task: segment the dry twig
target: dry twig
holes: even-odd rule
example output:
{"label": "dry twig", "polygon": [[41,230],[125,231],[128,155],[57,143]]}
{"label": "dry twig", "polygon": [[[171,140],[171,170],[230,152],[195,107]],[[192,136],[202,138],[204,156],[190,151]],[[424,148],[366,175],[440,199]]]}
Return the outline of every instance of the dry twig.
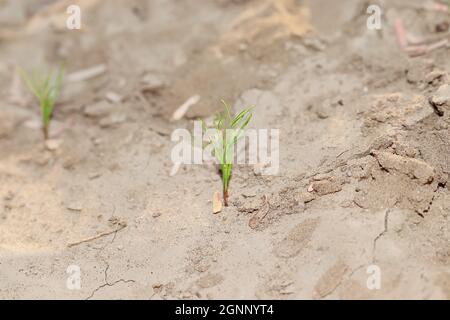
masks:
{"label": "dry twig", "polygon": [[83,243],[89,242],[108,235],[116,233],[121,230],[125,228],[127,225],[128,224],[124,221],[118,221],[113,224],[119,225],[118,226],[116,229],[108,231],[102,232],[94,236],[87,238],[74,242],[69,243],[68,246],[68,247],[72,247]]}

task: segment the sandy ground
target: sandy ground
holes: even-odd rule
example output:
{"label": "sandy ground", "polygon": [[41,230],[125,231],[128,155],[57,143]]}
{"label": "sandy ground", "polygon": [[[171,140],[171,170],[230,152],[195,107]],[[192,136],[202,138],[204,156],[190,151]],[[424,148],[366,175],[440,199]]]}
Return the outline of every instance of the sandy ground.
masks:
{"label": "sandy ground", "polygon": [[[368,1],[309,1],[237,0],[191,1],[78,1],[82,9],[82,30],[66,30],[65,25],[67,1],[5,1],[0,1],[0,265],[0,299],[230,299],[268,298],[281,299],[450,299],[450,183],[450,64],[448,46],[411,58],[397,44],[394,29],[395,20],[401,17],[411,41],[448,39],[449,13],[426,10],[424,1],[377,1],[383,11],[381,31],[366,28]],[[263,176],[252,166],[236,166],[230,186],[230,205],[214,216],[211,201],[214,191],[221,190],[220,176],[210,165],[183,165],[178,173],[171,177],[171,132],[178,127],[192,130],[194,119],[211,117],[220,107],[222,97],[231,103],[236,111],[248,104],[256,105],[252,128],[280,128],[280,170],[277,176]],[[55,64],[64,60],[67,74],[98,65],[106,66],[99,76],[80,81],[66,81],[51,126],[51,138],[59,144],[50,150],[45,147],[39,125],[38,107],[22,86],[14,67],[29,68]],[[202,97],[180,121],[170,121],[173,112],[193,94]],[[80,267],[81,289],[72,290],[66,286],[71,264]],[[374,268],[380,271],[381,287],[370,290],[366,284]],[[69,244],[104,233],[99,237],[73,246]]]}

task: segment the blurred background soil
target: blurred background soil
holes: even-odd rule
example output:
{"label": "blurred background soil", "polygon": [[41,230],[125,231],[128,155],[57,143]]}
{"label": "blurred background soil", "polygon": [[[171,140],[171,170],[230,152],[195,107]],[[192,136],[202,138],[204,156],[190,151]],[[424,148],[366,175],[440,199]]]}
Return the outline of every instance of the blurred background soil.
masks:
{"label": "blurred background soil", "polygon": [[[254,298],[297,299],[450,299],[450,144],[450,88],[449,31],[450,13],[435,1],[295,0],[142,0],[120,1],[90,0],[0,0],[0,299],[80,299],[113,298],[140,299]],[[193,129],[193,119],[209,119],[221,108],[220,99],[226,99],[236,111],[252,103],[256,106],[251,128],[280,129],[280,168],[278,176],[260,175],[261,165],[235,167],[230,185],[230,206],[212,215],[212,193],[221,190],[220,177],[211,165],[183,165],[175,175],[171,175],[171,132],[177,128]],[[16,68],[54,67],[64,63],[66,75],[51,125],[50,140],[44,143],[40,126],[39,108],[22,83]],[[81,8],[82,30],[66,29],[67,5],[76,4]],[[381,30],[369,30],[366,26],[368,5],[377,4],[382,9]],[[66,286],[69,265],[81,267],[81,290],[69,290]],[[382,286],[375,291],[367,288],[368,266],[379,266]],[[201,98],[176,122],[172,118],[175,109],[197,94]]]}

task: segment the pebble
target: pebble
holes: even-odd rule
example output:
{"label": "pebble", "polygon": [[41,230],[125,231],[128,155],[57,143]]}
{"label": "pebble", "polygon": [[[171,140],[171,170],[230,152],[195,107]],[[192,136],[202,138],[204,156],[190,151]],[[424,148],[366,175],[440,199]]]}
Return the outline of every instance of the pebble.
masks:
{"label": "pebble", "polygon": [[109,102],[114,103],[118,103],[122,101],[122,96],[112,91],[108,91],[105,95],[105,97]]}
{"label": "pebble", "polygon": [[312,183],[310,187],[319,195],[321,196],[332,193],[338,192],[342,190],[341,186],[338,182],[329,180],[324,180],[320,181],[317,181]]}
{"label": "pebble", "polygon": [[67,75],[66,79],[71,82],[74,82],[86,80],[99,76],[106,72],[107,69],[105,64],[99,64],[92,67],[74,72],[68,75]]}
{"label": "pebble", "polygon": [[312,179],[315,181],[319,181],[329,179],[332,177],[328,174],[324,173],[319,173],[315,175]]}
{"label": "pebble", "polygon": [[326,47],[326,46],[320,39],[316,38],[304,38],[303,41],[304,45],[318,51],[323,51]]}
{"label": "pebble", "polygon": [[141,78],[141,82],[143,86],[142,90],[145,91],[156,92],[160,90],[165,87],[165,82],[158,76],[154,74],[150,73],[148,73]]}
{"label": "pebble", "polygon": [[251,198],[256,196],[257,194],[258,193],[254,190],[246,190],[242,192],[242,196],[245,198]]}
{"label": "pebble", "polygon": [[438,115],[443,116],[445,107],[450,107],[450,87],[449,83],[444,85],[440,86],[438,90],[435,93],[430,99],[430,101],[431,105],[435,108]]}
{"label": "pebble", "polygon": [[221,283],[224,279],[221,275],[217,274],[208,274],[204,276],[197,280],[197,285],[201,288],[209,288],[217,285]]}
{"label": "pebble", "polygon": [[102,100],[87,106],[84,110],[84,115],[88,116],[89,117],[99,117],[109,115],[112,110],[112,105],[108,102],[106,100]]}
{"label": "pebble", "polygon": [[152,215],[153,218],[157,218],[157,217],[161,216],[161,212],[154,212]]}
{"label": "pebble", "polygon": [[102,143],[102,139],[98,137],[96,137],[92,139],[93,144],[97,146],[101,144]]}
{"label": "pebble", "polygon": [[438,83],[440,81],[447,81],[448,77],[448,74],[443,70],[435,69],[427,74],[425,77],[425,81],[430,84]]}
{"label": "pebble", "polygon": [[50,151],[54,151],[58,149],[61,145],[62,144],[62,140],[58,139],[49,139],[45,141],[45,147]]}
{"label": "pebble", "polygon": [[100,127],[105,128],[111,127],[125,122],[127,118],[125,114],[120,113],[116,113],[101,119],[99,123]]}
{"label": "pebble", "polygon": [[91,172],[88,176],[89,179],[92,180],[100,177],[102,174],[98,172],[93,172],[92,174]]}
{"label": "pebble", "polygon": [[306,192],[302,191],[297,194],[297,199],[304,204],[305,203],[307,203],[315,199],[317,197],[311,192],[313,191]]}

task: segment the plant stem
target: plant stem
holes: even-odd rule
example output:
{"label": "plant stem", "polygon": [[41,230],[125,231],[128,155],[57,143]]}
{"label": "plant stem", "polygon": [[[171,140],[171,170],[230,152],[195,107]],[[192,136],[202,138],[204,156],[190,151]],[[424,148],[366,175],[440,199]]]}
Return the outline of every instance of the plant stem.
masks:
{"label": "plant stem", "polygon": [[222,167],[222,172],[223,188],[223,192],[224,206],[228,206],[228,187],[229,181],[231,174],[231,164],[224,164]]}
{"label": "plant stem", "polygon": [[43,128],[44,138],[46,140],[48,139],[49,127],[50,120],[51,114],[51,105],[47,98],[45,97],[40,100],[41,108],[41,112]]}
{"label": "plant stem", "polygon": [[228,205],[228,192],[229,191],[225,190],[223,191],[224,205],[226,208]]}
{"label": "plant stem", "polygon": [[43,132],[45,141],[46,140],[48,139],[48,130],[49,132],[48,128],[48,124],[44,124],[43,127]]}

